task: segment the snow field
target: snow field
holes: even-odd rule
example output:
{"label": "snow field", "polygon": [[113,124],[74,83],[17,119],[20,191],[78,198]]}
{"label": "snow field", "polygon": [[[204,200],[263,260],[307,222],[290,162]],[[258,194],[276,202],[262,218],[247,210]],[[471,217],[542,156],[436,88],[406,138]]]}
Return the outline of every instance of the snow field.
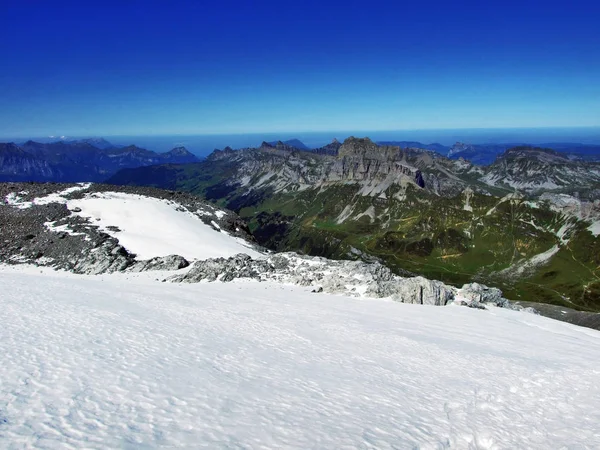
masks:
{"label": "snow field", "polygon": [[[50,194],[44,197],[35,198],[32,202],[24,202],[15,192],[6,196],[5,201],[8,205],[19,208],[28,208],[34,205],[43,205],[56,202],[66,204],[70,210],[78,208],[82,211],[72,213],[89,219],[92,224],[99,226],[102,231],[118,239],[120,244],[140,259],[146,259],[177,254],[189,260],[232,256],[239,253],[245,253],[253,257],[262,257],[261,253],[250,247],[243,239],[228,235],[216,222],[212,221],[213,227],[207,225],[195,215],[177,203],[146,196],[114,192],[107,192],[88,194],[83,198],[69,201],[64,197],[76,191],[88,189],[91,183],[80,183],[60,192]],[[45,226],[52,231],[76,234],[65,225],[57,226],[49,221]],[[222,211],[217,211],[213,214],[219,219],[226,214]],[[214,215],[210,212],[199,211],[203,215]],[[121,231],[116,231],[108,227],[116,227]]]}
{"label": "snow field", "polygon": [[[87,196],[82,199],[67,201],[69,209],[80,208],[81,212],[73,213],[90,219],[91,223],[99,226],[101,230],[117,238],[120,244],[129,251],[136,254],[138,259],[149,259],[154,257],[175,254],[182,256],[189,260],[232,256],[239,253],[245,253],[253,257],[261,257],[261,253],[249,247],[243,240],[215,230],[201,221],[198,217],[174,203],[154,198],[131,194],[106,192]],[[116,226],[120,231],[110,230],[109,226]]]}
{"label": "snow field", "polygon": [[453,306],[442,308],[310,293],[308,289],[279,284],[250,282],[183,284],[156,283],[154,273],[80,276],[37,268],[0,266],[0,355],[0,448],[152,448],[156,447],[221,448],[407,448],[431,449],[600,448],[600,364],[600,333],[542,317],[495,308],[485,311]]}

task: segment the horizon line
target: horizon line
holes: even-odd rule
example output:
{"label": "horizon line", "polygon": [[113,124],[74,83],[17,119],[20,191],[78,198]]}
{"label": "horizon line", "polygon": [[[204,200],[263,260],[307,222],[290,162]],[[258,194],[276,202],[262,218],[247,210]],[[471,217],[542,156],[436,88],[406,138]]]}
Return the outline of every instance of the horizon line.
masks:
{"label": "horizon line", "polygon": [[196,132],[154,133],[144,133],[138,132],[122,134],[113,133],[79,134],[62,133],[55,135],[0,135],[0,139],[4,139],[8,138],[15,139],[52,138],[56,138],[60,141],[69,138],[95,138],[128,137],[195,136],[234,136],[276,134],[290,134],[299,133],[306,134],[351,133],[421,132],[446,131],[519,130],[549,130],[600,129],[600,124],[598,125],[570,126],[530,126],[508,127],[474,127],[456,128],[452,127],[446,128],[410,128],[388,129],[355,129],[310,130],[257,131],[247,132],[238,131],[234,132]]}

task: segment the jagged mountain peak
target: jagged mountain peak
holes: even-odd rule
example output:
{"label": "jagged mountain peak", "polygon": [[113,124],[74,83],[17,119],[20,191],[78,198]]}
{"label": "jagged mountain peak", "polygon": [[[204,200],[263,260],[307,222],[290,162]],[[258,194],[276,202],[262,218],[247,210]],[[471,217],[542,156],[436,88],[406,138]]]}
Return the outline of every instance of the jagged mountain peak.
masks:
{"label": "jagged mountain peak", "polygon": [[562,163],[570,161],[569,156],[551,149],[529,146],[518,146],[509,149],[499,156],[498,159],[523,158],[530,158],[545,162],[551,162]]}
{"label": "jagged mountain peak", "polygon": [[186,147],[182,146],[177,146],[179,147],[175,147],[166,153],[166,154],[179,155],[191,155],[191,152],[188,151]]}
{"label": "jagged mountain peak", "polygon": [[163,159],[167,160],[172,163],[186,163],[197,162],[198,158],[185,147],[183,146],[178,146],[167,152],[158,155]]}
{"label": "jagged mountain peak", "polygon": [[101,137],[94,137],[92,138],[87,138],[75,140],[67,141],[62,141],[70,144],[88,144],[103,150],[115,147],[117,147],[105,139]]}
{"label": "jagged mountain peak", "polygon": [[292,138],[294,139],[289,139],[284,141],[282,140],[272,141],[268,143],[271,145],[277,147],[282,147],[280,146],[289,147],[293,147],[294,149],[301,150],[310,150],[303,142],[296,138]]}
{"label": "jagged mountain peak", "polygon": [[358,138],[351,136],[345,140],[339,149],[338,154],[339,157],[350,156],[365,155],[378,153],[380,147],[369,138],[367,137],[362,138]]}
{"label": "jagged mountain peak", "polygon": [[447,156],[450,157],[456,154],[463,153],[467,151],[473,151],[474,149],[473,145],[464,143],[462,142],[456,142],[455,144],[451,146],[450,150],[448,151]]}
{"label": "jagged mountain peak", "polygon": [[322,147],[317,148],[311,151],[314,153],[324,155],[337,156],[338,154],[339,148],[340,148],[342,144],[335,138],[334,138],[331,143],[328,144]]}

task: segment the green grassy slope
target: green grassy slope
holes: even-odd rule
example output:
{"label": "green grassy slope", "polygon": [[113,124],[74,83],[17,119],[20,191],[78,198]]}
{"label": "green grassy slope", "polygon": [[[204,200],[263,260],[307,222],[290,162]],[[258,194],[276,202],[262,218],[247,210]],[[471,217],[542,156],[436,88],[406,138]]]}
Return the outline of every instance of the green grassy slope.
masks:
{"label": "green grassy slope", "polygon": [[[272,249],[300,251],[309,254],[334,258],[379,258],[398,272],[408,271],[456,285],[476,281],[498,286],[508,298],[556,304],[583,310],[600,311],[600,237],[595,237],[586,229],[587,224],[564,216],[546,207],[533,207],[526,199],[474,194],[469,199],[470,210],[465,210],[466,200],[463,193],[449,198],[441,197],[413,185],[389,187],[381,197],[359,196],[360,185],[350,183],[334,183],[316,188],[275,193],[272,187],[249,189],[240,185],[235,166],[225,159],[194,164],[151,167],[117,175],[111,182],[149,185],[192,192],[238,212],[247,222],[259,242]],[[545,252],[553,253],[546,259],[537,256]],[[532,258],[539,259],[538,264],[527,264]],[[568,230],[561,241],[560,229]],[[263,174],[256,173],[250,185]]]}

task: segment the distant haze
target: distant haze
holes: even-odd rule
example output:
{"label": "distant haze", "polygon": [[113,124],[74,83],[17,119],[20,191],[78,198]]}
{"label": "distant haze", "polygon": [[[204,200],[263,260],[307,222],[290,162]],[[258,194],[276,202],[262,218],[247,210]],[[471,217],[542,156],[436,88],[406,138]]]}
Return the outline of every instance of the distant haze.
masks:
{"label": "distant haze", "polygon": [[[494,143],[527,143],[535,145],[552,142],[565,142],[587,144],[600,144],[600,127],[582,127],[580,128],[526,128],[415,130],[381,131],[363,131],[297,132],[237,134],[128,136],[102,136],[115,145],[127,145],[134,144],[145,149],[161,152],[167,151],[178,146],[183,146],[200,157],[206,155],[215,149],[227,146],[238,148],[259,146],[262,141],[286,140],[296,138],[309,147],[314,148],[327,144],[334,138],[341,141],[349,136],[368,137],[375,141],[417,141],[424,144],[437,143],[450,146],[456,142],[464,142],[473,144]],[[20,136],[22,137],[0,138],[0,141],[22,142],[29,139],[45,142],[57,141],[62,137],[34,137]],[[82,138],[91,136],[63,136],[67,140]]]}

